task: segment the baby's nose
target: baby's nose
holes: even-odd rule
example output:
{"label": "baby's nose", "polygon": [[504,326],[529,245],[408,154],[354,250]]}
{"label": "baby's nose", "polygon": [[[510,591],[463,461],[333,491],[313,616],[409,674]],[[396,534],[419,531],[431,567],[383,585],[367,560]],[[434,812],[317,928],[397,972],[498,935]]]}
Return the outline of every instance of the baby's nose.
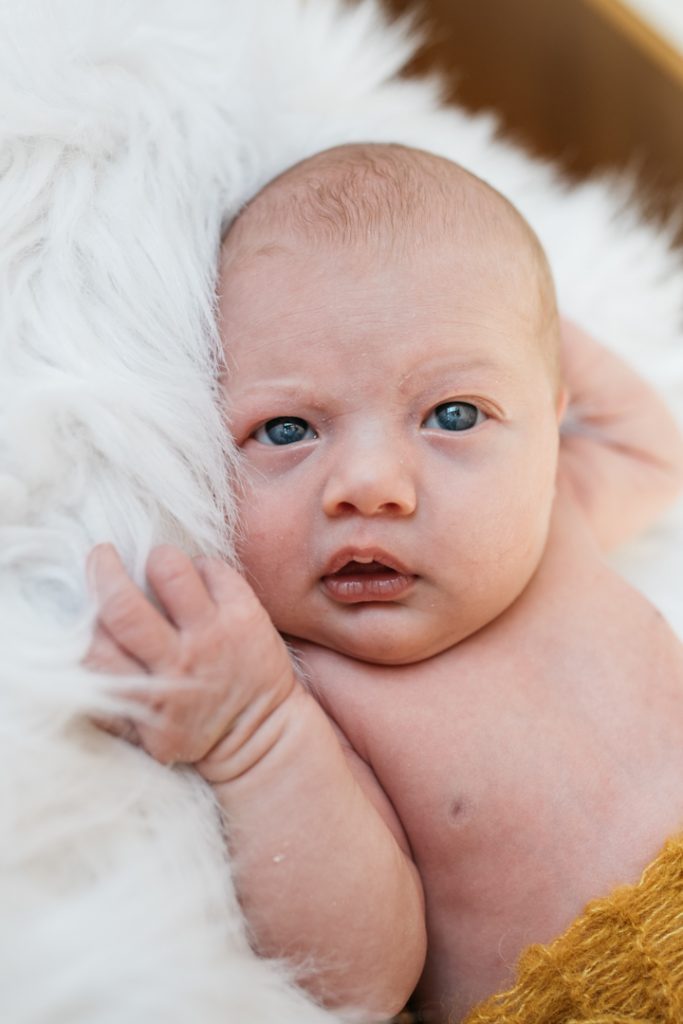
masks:
{"label": "baby's nose", "polygon": [[326,515],[334,517],[354,512],[364,516],[386,515],[393,516],[407,516],[415,512],[417,499],[414,477],[406,459],[400,455],[388,453],[386,445],[366,445],[340,458],[327,480],[323,495],[323,508]]}

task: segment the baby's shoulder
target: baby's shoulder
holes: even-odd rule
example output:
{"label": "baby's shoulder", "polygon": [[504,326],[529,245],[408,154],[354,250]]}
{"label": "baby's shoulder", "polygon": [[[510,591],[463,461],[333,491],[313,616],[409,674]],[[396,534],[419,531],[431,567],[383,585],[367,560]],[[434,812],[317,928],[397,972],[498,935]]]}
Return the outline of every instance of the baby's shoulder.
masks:
{"label": "baby's shoulder", "polygon": [[429,699],[429,689],[435,679],[445,678],[452,655],[449,650],[424,662],[406,665],[385,665],[369,663],[309,642],[297,641],[294,652],[302,682],[362,756],[376,731],[391,733],[405,728]]}
{"label": "baby's shoulder", "polygon": [[398,683],[423,671],[421,665],[385,665],[363,661],[335,650],[307,641],[297,641],[292,649],[299,676],[303,684],[324,706],[341,703],[363,704],[364,698],[375,703],[384,699],[390,701]]}

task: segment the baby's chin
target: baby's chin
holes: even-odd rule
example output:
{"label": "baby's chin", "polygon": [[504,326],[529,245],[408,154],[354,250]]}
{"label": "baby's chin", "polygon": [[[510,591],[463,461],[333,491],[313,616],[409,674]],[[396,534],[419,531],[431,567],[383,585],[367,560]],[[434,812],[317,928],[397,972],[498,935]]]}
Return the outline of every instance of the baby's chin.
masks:
{"label": "baby's chin", "polygon": [[[347,658],[373,665],[391,667],[414,665],[436,657],[454,648],[492,623],[513,604],[527,582],[526,576],[522,582],[515,580],[514,585],[493,594],[483,591],[474,599],[458,604],[452,600],[433,598],[412,604],[370,602],[341,608],[327,608],[317,614],[302,614],[299,608],[294,615],[289,608],[269,610],[276,627],[283,636],[327,649]],[[281,619],[276,613],[282,611]]]}
{"label": "baby's chin", "polygon": [[284,639],[291,640],[296,646],[297,640],[322,647],[342,656],[361,662],[373,665],[389,667],[398,667],[421,663],[439,655],[452,648],[469,635],[470,631],[438,638],[432,637],[389,636],[378,634],[373,635],[372,630],[350,637],[331,636],[313,629],[309,635],[296,637],[286,634]]}

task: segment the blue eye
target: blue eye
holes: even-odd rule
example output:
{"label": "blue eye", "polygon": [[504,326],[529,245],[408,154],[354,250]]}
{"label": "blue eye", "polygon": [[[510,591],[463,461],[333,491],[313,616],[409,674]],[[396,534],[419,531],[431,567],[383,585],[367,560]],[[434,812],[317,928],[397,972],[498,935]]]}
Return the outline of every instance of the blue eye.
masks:
{"label": "blue eye", "polygon": [[283,416],[269,420],[254,432],[253,437],[258,441],[264,444],[281,446],[315,438],[315,433],[306,421],[300,418]]}
{"label": "blue eye", "polygon": [[469,402],[451,401],[437,406],[425,421],[424,426],[430,428],[438,428],[449,431],[461,431],[468,430],[477,425],[485,415],[478,407]]}

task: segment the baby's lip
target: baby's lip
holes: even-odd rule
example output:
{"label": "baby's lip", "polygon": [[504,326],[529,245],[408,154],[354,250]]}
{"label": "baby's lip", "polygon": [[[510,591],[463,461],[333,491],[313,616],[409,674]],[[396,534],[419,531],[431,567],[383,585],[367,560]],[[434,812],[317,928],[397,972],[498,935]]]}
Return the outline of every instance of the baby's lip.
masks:
{"label": "baby's lip", "polygon": [[392,554],[388,553],[382,549],[374,547],[353,547],[349,546],[342,549],[334,554],[328,562],[322,574],[323,577],[333,575],[341,570],[351,562],[357,563],[359,565],[375,563],[379,571],[379,566],[405,576],[410,576],[414,575],[403,563]]}

